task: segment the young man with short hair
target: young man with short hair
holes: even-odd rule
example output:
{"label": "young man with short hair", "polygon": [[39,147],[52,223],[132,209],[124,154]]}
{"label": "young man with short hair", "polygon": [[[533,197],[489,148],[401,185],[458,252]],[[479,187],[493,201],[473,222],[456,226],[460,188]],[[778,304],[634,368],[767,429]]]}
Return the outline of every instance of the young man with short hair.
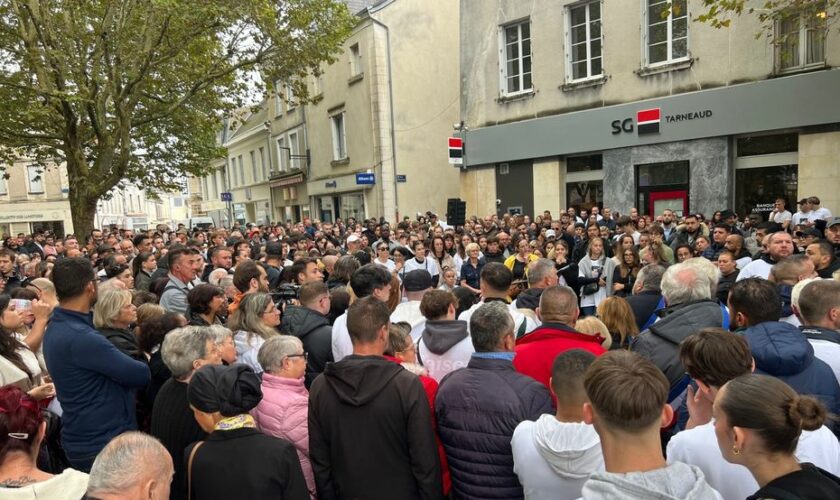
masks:
{"label": "young man with short hair", "polygon": [[525,420],[517,426],[511,442],[514,461],[514,470],[522,484],[526,499],[544,499],[573,500],[579,498],[583,485],[591,473],[605,470],[599,437],[592,426],[583,422],[583,404],[587,401],[583,381],[586,370],[597,357],[592,353],[581,349],[571,349],[557,356],[551,368],[550,391],[555,396],[557,409],[555,415],[543,414],[534,422]]}
{"label": "young man with short hair", "polygon": [[667,464],[662,453],[660,428],[670,423],[673,417],[673,409],[667,403],[669,384],[662,372],[651,362],[633,353],[625,351],[611,351],[595,360],[586,372],[584,384],[588,400],[583,406],[584,422],[593,425],[600,438],[606,472],[594,472],[583,486],[582,499],[627,499],[676,498],[694,500],[722,499],[719,493],[707,484],[699,468],[679,462]]}

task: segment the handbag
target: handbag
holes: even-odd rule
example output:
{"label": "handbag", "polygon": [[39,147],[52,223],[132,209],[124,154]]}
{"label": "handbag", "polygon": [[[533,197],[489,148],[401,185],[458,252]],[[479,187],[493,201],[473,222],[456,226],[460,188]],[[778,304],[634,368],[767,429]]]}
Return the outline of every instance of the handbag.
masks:
{"label": "handbag", "polygon": [[583,286],[582,291],[582,295],[592,295],[597,293],[600,287],[597,280],[600,280],[603,271],[603,267],[600,267],[598,273],[596,282],[589,283]]}
{"label": "handbag", "polygon": [[188,485],[188,495],[187,499],[192,500],[192,470],[193,460],[197,451],[200,446],[204,444],[204,441],[199,441],[193,448],[189,456],[187,465],[188,469],[187,473],[188,477],[187,479]]}

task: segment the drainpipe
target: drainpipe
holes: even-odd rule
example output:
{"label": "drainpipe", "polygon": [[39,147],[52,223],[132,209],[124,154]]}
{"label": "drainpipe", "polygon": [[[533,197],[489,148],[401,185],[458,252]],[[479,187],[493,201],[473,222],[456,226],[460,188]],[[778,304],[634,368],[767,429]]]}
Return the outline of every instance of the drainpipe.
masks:
{"label": "drainpipe", "polygon": [[[394,98],[392,74],[390,34],[389,27],[372,16],[370,16],[373,23],[383,28],[386,34],[386,48],[387,70],[388,87],[390,114],[390,135],[392,152],[391,156],[393,172],[391,172],[394,196],[394,206],[393,223],[399,223],[398,189],[396,178],[397,153],[396,149],[395,130],[394,107]],[[382,163],[384,167],[384,161]]]}

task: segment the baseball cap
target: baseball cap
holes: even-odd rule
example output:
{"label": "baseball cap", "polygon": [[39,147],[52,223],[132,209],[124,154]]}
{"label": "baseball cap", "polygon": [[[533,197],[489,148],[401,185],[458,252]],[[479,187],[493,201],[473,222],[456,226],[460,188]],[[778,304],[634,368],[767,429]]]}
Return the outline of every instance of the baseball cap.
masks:
{"label": "baseball cap", "polygon": [[831,227],[835,225],[840,224],[840,217],[836,217],[828,221],[827,227]]}
{"label": "baseball cap", "polygon": [[803,198],[796,203],[799,204],[804,204],[808,202],[808,200],[807,198]]}
{"label": "baseball cap", "polygon": [[812,227],[813,228],[809,228],[802,230],[804,231],[797,231],[796,234],[798,236],[802,235],[803,236],[811,236],[815,237],[820,238],[822,237],[822,233],[817,229]]}
{"label": "baseball cap", "polygon": [[545,236],[547,238],[556,237],[556,232],[552,229],[550,229],[546,231]]}
{"label": "baseball cap", "polygon": [[426,290],[432,287],[432,278],[429,272],[423,269],[419,269],[407,272],[403,279],[403,285],[406,291],[413,292]]}
{"label": "baseball cap", "polygon": [[347,243],[357,242],[361,239],[360,238],[359,236],[355,234],[352,234],[347,237]]}

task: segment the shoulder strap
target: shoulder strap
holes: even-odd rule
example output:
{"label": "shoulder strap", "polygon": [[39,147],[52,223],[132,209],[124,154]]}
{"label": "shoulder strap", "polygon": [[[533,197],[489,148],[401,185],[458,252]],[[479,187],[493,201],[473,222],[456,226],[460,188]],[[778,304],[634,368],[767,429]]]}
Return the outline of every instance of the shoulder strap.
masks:
{"label": "shoulder strap", "polygon": [[520,338],[526,333],[527,325],[527,316],[526,318],[523,314],[523,320],[520,326],[517,331],[516,335],[516,339]]}
{"label": "shoulder strap", "polygon": [[199,447],[204,444],[204,441],[198,441],[195,445],[191,451],[190,455],[188,459],[188,495],[187,499],[192,500],[191,490],[192,480],[192,470],[193,460]]}

